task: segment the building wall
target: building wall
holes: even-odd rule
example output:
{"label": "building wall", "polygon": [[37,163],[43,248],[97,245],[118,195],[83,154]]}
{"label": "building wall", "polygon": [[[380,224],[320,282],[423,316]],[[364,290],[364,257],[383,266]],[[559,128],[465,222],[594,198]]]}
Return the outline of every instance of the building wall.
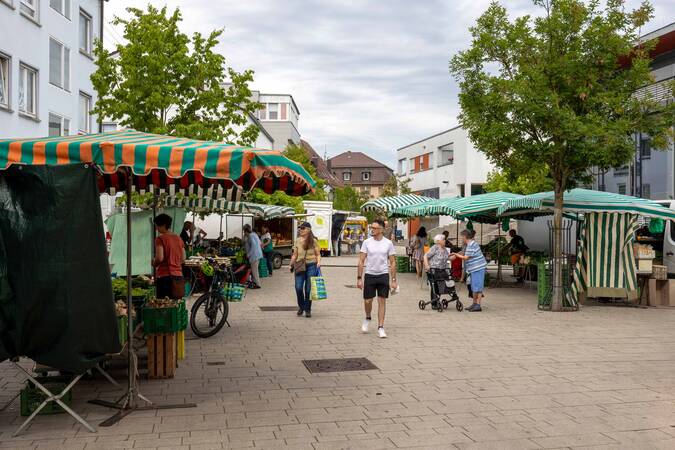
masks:
{"label": "building wall", "polygon": [[300,144],[300,135],[297,129],[291,122],[277,121],[261,121],[261,122],[267,131],[274,139],[274,145],[273,149],[278,150],[284,150],[290,141],[296,144]]}
{"label": "building wall", "polygon": [[[296,144],[300,144],[300,134],[298,130],[299,115],[299,111],[291,95],[285,94],[267,94],[254,91],[253,100],[263,103],[263,107],[258,112],[258,118],[266,129],[274,137],[274,150],[284,150],[291,141]],[[271,114],[272,110],[270,106],[272,104],[276,105],[275,109],[276,119]]]}
{"label": "building wall", "polygon": [[[9,110],[0,108],[0,137],[40,137],[47,136],[49,131],[49,112],[70,118],[70,134],[76,134],[81,125],[79,121],[79,96],[80,90],[91,97],[93,106],[96,100],[96,94],[89,78],[95,69],[93,60],[79,51],[79,19],[80,7],[92,17],[92,33],[94,38],[100,38],[100,2],[96,0],[70,0],[70,20],[51,8],[49,0],[35,0],[38,7],[38,24],[20,13],[20,0],[0,0],[0,53],[10,56],[9,80],[10,104]],[[55,38],[70,49],[70,87],[68,91],[49,83],[49,59],[50,37]],[[19,71],[20,63],[24,63],[38,70],[37,87],[37,115],[35,119],[25,117],[19,114]],[[97,118],[92,116],[90,120],[90,132],[98,132]]]}

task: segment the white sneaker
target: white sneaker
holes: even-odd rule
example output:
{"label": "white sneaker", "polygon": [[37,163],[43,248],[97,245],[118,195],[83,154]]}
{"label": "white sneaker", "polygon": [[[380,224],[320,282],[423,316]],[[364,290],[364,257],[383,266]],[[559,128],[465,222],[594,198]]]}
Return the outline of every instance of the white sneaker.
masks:
{"label": "white sneaker", "polygon": [[364,320],[363,320],[361,329],[363,333],[367,333],[369,328],[370,320],[366,319]]}
{"label": "white sneaker", "polygon": [[379,327],[378,330],[378,334],[380,338],[386,338],[387,336],[385,331],[383,327]]}

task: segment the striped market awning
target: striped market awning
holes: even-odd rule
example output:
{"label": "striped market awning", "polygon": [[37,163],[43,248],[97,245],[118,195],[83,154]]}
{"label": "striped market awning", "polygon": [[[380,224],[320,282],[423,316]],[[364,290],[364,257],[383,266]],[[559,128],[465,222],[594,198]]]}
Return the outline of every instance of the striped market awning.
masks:
{"label": "striped market awning", "polygon": [[418,204],[432,200],[432,198],[418,195],[416,194],[403,194],[403,195],[387,197],[383,197],[371,200],[361,206],[361,211],[366,212],[370,211],[377,212],[383,212],[389,214],[396,208]]}
{"label": "striped market awning", "polygon": [[[660,218],[666,220],[675,220],[675,211],[650,200],[618,194],[584,189],[572,189],[564,193],[563,205],[565,213],[581,213],[586,214],[596,212],[634,214],[646,217]],[[508,201],[498,209],[497,214],[505,216],[515,216],[543,214],[552,214],[554,202],[554,193],[550,191],[516,198]]]}
{"label": "striped market awning", "polygon": [[295,214],[294,208],[285,206],[259,204],[247,202],[233,202],[226,199],[171,197],[164,200],[164,205],[172,207],[179,207],[198,212],[208,212],[222,214],[228,213],[237,214],[249,214],[264,219],[271,219],[291,216]]}
{"label": "striped market awning", "polygon": [[429,214],[429,208],[436,204],[440,200],[435,199],[429,201],[411,205],[396,208],[390,212],[390,216],[395,217],[403,218],[424,217],[429,216],[434,214]]}
{"label": "striped market awning", "polygon": [[315,182],[300,164],[290,160],[277,151],[257,149],[216,142],[204,141],[144,133],[132,130],[105,133],[57,137],[10,140],[0,140],[0,171],[14,164],[35,165],[92,164],[99,172],[99,191],[113,194],[125,190],[127,178],[119,169],[130,168],[133,174],[132,187],[136,191],[145,192],[193,195],[237,201],[242,193],[258,187],[268,193],[280,190],[290,195],[303,195],[313,190]]}
{"label": "striped market awning", "polygon": [[497,217],[497,211],[502,205],[508,201],[522,197],[521,195],[498,191],[483,194],[479,194],[466,197],[461,197],[437,200],[428,210],[430,215],[447,215],[452,216],[458,219],[469,219],[473,221],[487,223],[496,223],[500,221]]}
{"label": "striped market awning", "polygon": [[632,243],[634,234],[638,227],[637,216],[633,214],[609,213],[587,213],[584,217],[584,221],[581,233],[572,289],[573,302],[578,302],[581,293],[586,292],[589,297],[619,297],[636,298],[637,282],[634,251]]}

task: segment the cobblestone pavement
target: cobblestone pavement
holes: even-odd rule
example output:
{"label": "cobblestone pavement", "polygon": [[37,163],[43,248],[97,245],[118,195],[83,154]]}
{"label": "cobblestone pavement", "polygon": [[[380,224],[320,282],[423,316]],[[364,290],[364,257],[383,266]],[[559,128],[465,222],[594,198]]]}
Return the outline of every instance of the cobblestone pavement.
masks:
{"label": "cobblestone pavement", "polygon": [[[410,274],[400,275],[401,293],[389,301],[386,325],[389,339],[361,333],[362,304],[356,289],[354,267],[324,267],[331,299],[314,305],[313,318],[298,318],[294,312],[261,312],[259,305],[296,305],[291,277],[285,269],[266,279],[262,290],[250,291],[244,303],[230,305],[230,327],[209,339],[187,341],[187,359],[180,364],[175,380],[141,380],[142,392],[157,402],[197,402],[198,408],[136,412],[115,426],[89,433],[65,415],[43,416],[17,439],[10,436],[20,422],[17,401],[0,415],[0,448],[171,448],[190,449],[225,448],[358,449],[402,448],[483,449],[587,448],[600,449],[675,449],[675,310],[590,306],[577,313],[538,312],[534,290],[507,288],[488,290],[482,313],[419,311],[417,301],[427,297]],[[108,410],[85,403],[87,399],[118,395],[104,380],[83,381],[75,390],[74,408],[95,424],[111,414]],[[309,374],[302,359],[367,357],[379,370],[317,374]],[[0,405],[17,393],[23,380],[7,362],[0,364]],[[326,263],[355,264],[355,257],[343,257]]]}

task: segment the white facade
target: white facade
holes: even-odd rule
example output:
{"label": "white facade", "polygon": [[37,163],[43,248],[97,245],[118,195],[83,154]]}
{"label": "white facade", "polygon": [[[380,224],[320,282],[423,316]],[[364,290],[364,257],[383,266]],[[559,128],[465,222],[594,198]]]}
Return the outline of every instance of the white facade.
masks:
{"label": "white facade", "polygon": [[96,95],[89,77],[96,70],[92,54],[93,41],[100,38],[101,21],[103,2],[99,0],[0,0],[0,138],[42,137],[47,136],[98,132],[97,118],[89,113],[96,100]]}
{"label": "white facade", "polygon": [[[410,187],[413,192],[436,198],[445,198],[459,196],[469,196],[482,190],[482,186],[487,180],[488,173],[493,169],[493,165],[488,161],[485,155],[477,150],[470,141],[467,131],[459,126],[397,149],[397,174],[410,178]],[[445,226],[451,222],[450,217],[441,216],[436,226]]]}
{"label": "white facade", "polygon": [[253,91],[253,100],[263,104],[257,113],[257,117],[263,125],[265,129],[272,137],[274,141],[273,149],[278,150],[284,150],[289,143],[300,144],[300,133],[298,129],[299,114],[299,110],[292,96],[287,94],[267,94]]}

